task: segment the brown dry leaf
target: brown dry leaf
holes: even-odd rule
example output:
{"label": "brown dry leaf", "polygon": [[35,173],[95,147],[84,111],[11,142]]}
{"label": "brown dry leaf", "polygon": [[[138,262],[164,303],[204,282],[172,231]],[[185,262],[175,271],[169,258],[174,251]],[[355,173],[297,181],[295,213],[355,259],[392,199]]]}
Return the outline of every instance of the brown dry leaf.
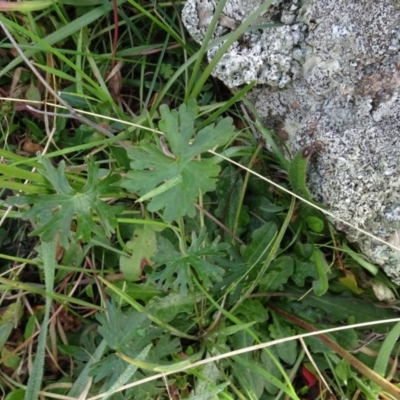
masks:
{"label": "brown dry leaf", "polygon": [[21,150],[26,153],[33,156],[36,156],[38,152],[42,153],[44,149],[44,147],[37,143],[32,142],[31,140],[27,139],[21,143]]}
{"label": "brown dry leaf", "polygon": [[119,98],[121,89],[122,87],[122,78],[121,71],[120,71],[123,64],[123,62],[122,61],[117,63],[108,76],[106,80],[111,95],[114,100],[118,98]]}
{"label": "brown dry leaf", "polygon": [[59,314],[58,317],[61,324],[63,328],[66,332],[70,331],[75,332],[79,331],[82,325],[82,322],[80,318],[76,316],[71,313],[65,308],[63,308]]}
{"label": "brown dry leaf", "polygon": [[14,70],[13,77],[11,85],[9,94],[11,98],[19,97],[20,93],[21,95],[21,90],[19,89],[17,94],[17,87],[21,88],[21,76],[23,69],[22,67],[19,67]]}

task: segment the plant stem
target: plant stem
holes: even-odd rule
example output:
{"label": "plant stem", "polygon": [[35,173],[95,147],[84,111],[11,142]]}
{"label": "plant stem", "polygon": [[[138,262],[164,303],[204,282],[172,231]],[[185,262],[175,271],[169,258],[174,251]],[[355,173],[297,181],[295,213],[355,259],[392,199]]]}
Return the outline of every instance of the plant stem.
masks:
{"label": "plant stem", "polygon": [[[400,389],[372,370],[331,339],[326,334],[315,335],[335,352],[344,359],[359,372],[378,385],[382,389],[396,398],[400,400]],[[284,317],[288,320],[310,332],[315,332],[319,330],[313,326],[297,317],[282,310],[272,304],[268,303],[268,307]]]}

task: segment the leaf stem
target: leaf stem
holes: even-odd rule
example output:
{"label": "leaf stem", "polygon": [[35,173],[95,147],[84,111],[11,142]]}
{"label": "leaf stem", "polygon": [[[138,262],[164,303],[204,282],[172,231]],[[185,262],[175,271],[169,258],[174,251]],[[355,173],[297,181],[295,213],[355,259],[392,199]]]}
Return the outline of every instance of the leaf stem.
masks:
{"label": "leaf stem", "polygon": [[260,152],[264,147],[262,143],[260,143],[257,148],[250,160],[249,164],[247,168],[241,192],[235,217],[232,232],[233,230],[233,234],[236,234],[237,229],[239,221],[240,215],[241,210],[246,192],[247,187],[251,173],[250,172],[251,169],[257,160]]}

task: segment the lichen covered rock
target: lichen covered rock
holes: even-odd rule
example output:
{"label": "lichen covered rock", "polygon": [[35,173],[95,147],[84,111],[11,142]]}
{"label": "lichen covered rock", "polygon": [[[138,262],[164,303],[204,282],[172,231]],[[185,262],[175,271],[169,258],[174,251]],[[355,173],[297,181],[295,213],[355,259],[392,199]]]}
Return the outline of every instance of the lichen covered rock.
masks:
{"label": "lichen covered rock", "polygon": [[[323,149],[311,167],[309,179],[311,191],[316,199],[326,204],[335,215],[398,246],[400,234],[400,147],[398,143],[400,124],[400,7],[395,0],[276,0],[264,16],[264,21],[281,22],[281,26],[249,33],[241,42],[234,44],[213,73],[231,87],[236,87],[255,80],[260,84],[249,95],[267,127],[280,131],[287,139],[288,147],[294,152],[316,141],[323,143]],[[400,255],[395,251],[333,220],[336,227],[345,231],[350,240],[358,242],[363,252],[371,261],[381,265],[393,281],[400,284]],[[259,0],[245,3],[231,1],[223,11],[232,21],[229,27],[219,26],[214,35],[224,35],[260,4]],[[183,20],[196,40],[201,41],[208,23],[199,20],[196,0],[189,0]],[[208,22],[216,5],[211,1],[199,7],[208,10]],[[211,59],[218,49],[211,49],[208,54]]]}
{"label": "lichen covered rock", "polygon": [[[280,0],[274,0],[274,5],[257,23],[258,27],[266,23],[279,22],[279,26],[255,29],[244,33],[240,39],[232,45],[213,71],[213,75],[224,81],[226,85],[232,88],[255,81],[260,84],[283,88],[300,74],[305,51],[304,33],[307,27],[304,23],[296,22],[297,1],[287,2]],[[203,1],[189,0],[183,10],[182,19],[190,34],[200,44],[211,21],[217,1]],[[251,1],[232,0],[227,2],[214,33],[214,38],[228,33],[239,25],[242,20],[263,3],[257,0]],[[222,45],[222,43],[207,51],[208,59],[212,60]],[[285,6],[275,7],[280,3],[285,3]]]}

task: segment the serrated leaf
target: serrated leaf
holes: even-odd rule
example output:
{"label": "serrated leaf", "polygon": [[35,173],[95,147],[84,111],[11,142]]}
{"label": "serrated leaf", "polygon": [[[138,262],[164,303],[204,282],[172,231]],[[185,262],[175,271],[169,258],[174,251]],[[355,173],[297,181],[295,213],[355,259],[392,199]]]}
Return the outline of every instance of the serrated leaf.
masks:
{"label": "serrated leaf", "polygon": [[[108,205],[100,199],[101,195],[115,191],[115,184],[121,179],[116,175],[111,175],[99,181],[97,181],[99,166],[89,159],[87,183],[79,192],[71,188],[65,175],[65,162],[61,161],[58,168],[54,168],[48,158],[42,158],[41,161],[45,168],[39,172],[52,184],[55,194],[30,195],[8,198],[7,202],[12,205],[18,205],[33,204],[32,208],[23,214],[23,219],[37,218],[40,226],[30,235],[41,235],[43,241],[51,241],[59,232],[60,236],[60,243],[64,248],[68,247],[69,240],[73,237],[75,242],[81,239],[86,242],[90,240],[93,234],[110,237],[117,225],[116,214],[122,212],[122,208]],[[71,222],[75,218],[77,222],[77,228],[75,232],[71,232]],[[93,215],[98,215],[100,222],[101,228],[93,221]],[[45,222],[47,213],[52,213],[51,219]]]}
{"label": "serrated leaf", "polygon": [[[256,400],[260,398],[264,390],[265,378],[253,370],[257,367],[264,367],[254,360],[254,359],[247,362],[242,355],[233,357],[235,363],[232,367],[232,371],[239,383],[241,388],[241,392],[245,397],[247,399],[252,400]],[[250,367],[249,367],[245,364],[250,364]]]}
{"label": "serrated leaf", "polygon": [[180,289],[181,296],[186,296],[188,288],[192,284],[191,275],[191,269],[193,269],[204,288],[209,289],[213,283],[221,281],[225,270],[219,266],[219,258],[224,256],[225,252],[230,246],[225,243],[219,243],[219,238],[217,238],[210,244],[207,243],[207,233],[204,227],[200,232],[198,236],[193,231],[191,239],[191,243],[185,254],[178,252],[170,242],[161,236],[158,242],[158,250],[156,254],[152,259],[160,266],[165,265],[163,269],[154,274],[153,279],[157,282],[157,286],[166,290],[171,288],[176,289]]}
{"label": "serrated leaf", "polygon": [[131,169],[121,186],[131,192],[139,194],[141,200],[151,198],[147,207],[150,212],[157,212],[163,210],[163,218],[167,223],[186,215],[193,217],[196,211],[194,205],[200,193],[204,193],[214,190],[220,168],[213,159],[198,159],[197,156],[213,148],[223,145],[232,138],[234,129],[230,118],[223,119],[216,125],[209,125],[195,134],[195,121],[198,115],[198,107],[195,101],[191,100],[187,105],[183,104],[179,107],[179,111],[170,109],[165,105],[159,107],[162,118],[159,125],[165,136],[168,148],[160,148],[146,141],[141,142],[139,146],[132,147],[128,151],[128,155],[131,160]]}
{"label": "serrated leaf", "polygon": [[[127,295],[133,299],[137,300],[141,300],[147,303],[152,297],[163,294],[162,292],[156,289],[152,283],[148,281],[141,283],[135,283],[123,281],[114,282],[114,286],[118,288],[123,290]],[[107,295],[114,299],[122,304],[125,304],[124,300],[121,297],[108,287],[104,290],[106,290]]]}
{"label": "serrated leaf", "polygon": [[104,338],[111,349],[118,350],[128,345],[130,341],[137,340],[147,336],[147,332],[150,326],[151,322],[145,313],[141,313],[131,309],[124,313],[115,303],[106,302],[107,314],[97,314],[96,317],[100,324],[98,331]]}
{"label": "serrated leaf", "polygon": [[251,242],[245,249],[243,253],[243,257],[249,265],[262,262],[266,258],[268,254],[268,249],[276,235],[278,231],[277,225],[273,222],[267,222],[262,226],[252,232]]}
{"label": "serrated leaf", "polygon": [[205,367],[201,372],[202,376],[206,379],[200,379],[196,387],[194,392],[192,392],[188,398],[190,400],[215,400],[217,395],[229,386],[229,382],[225,382],[216,386],[215,382],[219,379],[221,379],[221,374],[217,367],[216,367],[214,363],[208,363]]}
{"label": "serrated leaf", "polygon": [[[273,339],[280,339],[289,337],[293,336],[297,333],[289,327],[280,317],[273,313],[273,323],[269,324],[268,328]],[[294,339],[293,341],[286,342],[275,346],[278,354],[281,359],[289,365],[293,365],[297,357],[297,343]]]}
{"label": "serrated leaf", "polygon": [[191,314],[194,309],[194,300],[193,296],[187,296],[185,297],[175,293],[170,293],[169,295],[162,297],[157,296],[152,298],[148,303],[146,307],[149,313],[155,316],[161,320],[166,323],[170,323],[179,313]]}
{"label": "serrated leaf", "polygon": [[[137,366],[131,364],[127,364],[125,369],[121,373],[118,378],[106,392],[102,394],[103,400],[108,400],[112,394],[118,390],[122,386],[134,375],[138,368]],[[146,358],[152,346],[153,345],[149,344],[137,355],[136,359],[142,361]]]}
{"label": "serrated leaf", "polygon": [[335,332],[331,334],[332,336],[341,347],[347,350],[352,350],[356,348],[357,347],[359,343],[357,335],[355,330],[353,329],[348,329],[348,330],[337,332]]}
{"label": "serrated leaf", "polygon": [[295,261],[295,267],[294,272],[291,278],[295,283],[298,287],[303,287],[305,283],[305,279],[308,277],[316,278],[317,280],[318,276],[315,265],[313,262],[303,262],[297,259]]}
{"label": "serrated leaf", "polygon": [[103,386],[105,390],[108,390],[111,385],[115,382],[125,369],[127,363],[116,356],[116,354],[111,354],[106,357],[102,358],[99,362],[93,363],[89,372],[89,376],[94,377],[93,379],[95,383],[100,382],[102,379],[107,378]]}
{"label": "serrated leaf", "polygon": [[[395,311],[388,308],[379,308],[361,298],[359,298],[347,295],[331,295],[328,293],[321,297],[310,294],[302,299],[302,304],[304,307],[309,306],[318,308],[324,310],[329,321],[336,324],[338,321],[347,322],[350,317],[354,318],[354,323],[370,322],[385,319],[395,318],[397,316]],[[383,325],[371,325],[370,328],[378,332],[385,332],[387,328]]]}
{"label": "serrated leaf", "polygon": [[135,230],[132,240],[126,243],[127,248],[131,251],[130,257],[121,256],[119,261],[120,265],[120,269],[123,274],[125,279],[129,281],[136,281],[140,279],[144,265],[150,265],[151,263],[150,259],[155,253],[157,248],[156,231],[149,225],[145,225],[136,229]]}
{"label": "serrated leaf", "polygon": [[294,268],[294,263],[293,259],[289,256],[281,256],[272,262],[267,272],[264,277],[260,280],[259,287],[259,292],[274,292],[280,289],[281,286],[287,283],[288,279],[292,276]]}
{"label": "serrated leaf", "polygon": [[242,314],[247,321],[258,322],[265,322],[268,318],[268,313],[263,305],[258,300],[254,299],[245,299],[242,303],[236,310],[236,314]]}

